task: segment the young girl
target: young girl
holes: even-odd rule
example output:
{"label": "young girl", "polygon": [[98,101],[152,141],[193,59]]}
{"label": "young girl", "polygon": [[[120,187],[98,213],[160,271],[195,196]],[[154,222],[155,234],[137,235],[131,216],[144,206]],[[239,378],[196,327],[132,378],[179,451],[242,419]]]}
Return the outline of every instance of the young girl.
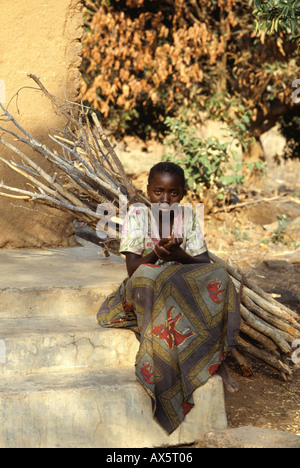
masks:
{"label": "young girl", "polygon": [[216,372],[222,376],[225,388],[233,393],[239,388],[229,376],[224,365],[225,353],[235,347],[239,331],[240,315],[234,286],[225,269],[219,265],[210,263],[206,245],[196,216],[191,208],[179,205],[186,192],[184,172],[177,164],[161,161],[150,170],[147,190],[152,206],[152,210],[142,205],[132,205],[124,221],[120,250],[125,255],[128,276],[117,291],[106,299],[98,312],[98,323],[104,327],[124,327],[132,329],[140,341],[140,345],[136,361],[136,377],[151,397],[155,419],[169,435],[176,429],[193,406],[193,392],[202,385]]}

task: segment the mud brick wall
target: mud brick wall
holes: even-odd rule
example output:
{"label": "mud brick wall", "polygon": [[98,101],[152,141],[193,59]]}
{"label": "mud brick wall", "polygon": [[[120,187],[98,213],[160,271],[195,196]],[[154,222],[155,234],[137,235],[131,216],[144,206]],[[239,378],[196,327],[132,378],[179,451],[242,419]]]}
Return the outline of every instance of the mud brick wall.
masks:
{"label": "mud brick wall", "polygon": [[[28,72],[38,76],[46,88],[56,96],[69,99],[77,99],[79,93],[81,77],[79,69],[81,61],[81,40],[83,33],[83,18],[81,1],[75,0],[3,0],[0,7],[1,18],[0,35],[0,100],[23,127],[39,140],[51,146],[48,134],[50,128],[62,129],[63,123],[55,112],[51,104],[41,92],[28,88],[37,86],[28,76]],[[0,248],[35,248],[66,246],[75,245],[73,224],[70,216],[55,209],[31,202],[0,197]],[[9,185],[26,188],[25,179],[0,163],[0,180]],[[49,168],[48,163],[41,157],[18,143],[19,147],[45,168]],[[0,144],[0,155],[8,156],[7,150]]]}

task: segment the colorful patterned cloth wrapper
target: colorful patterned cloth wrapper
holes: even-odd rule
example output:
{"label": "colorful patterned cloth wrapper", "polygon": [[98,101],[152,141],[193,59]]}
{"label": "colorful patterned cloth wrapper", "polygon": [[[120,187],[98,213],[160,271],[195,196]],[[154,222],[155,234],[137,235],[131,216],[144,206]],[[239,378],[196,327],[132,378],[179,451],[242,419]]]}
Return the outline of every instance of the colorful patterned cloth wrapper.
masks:
{"label": "colorful patterned cloth wrapper", "polygon": [[130,278],[125,279],[121,286],[105,300],[98,313],[98,322],[103,327],[128,328],[134,331],[140,342],[139,350],[136,359],[136,377],[151,397],[154,418],[169,435],[174,431],[193,407],[193,392],[213,375],[228,352],[236,346],[239,331],[240,315],[234,286],[225,269],[217,264],[198,264],[184,265],[171,263],[158,265],[141,265]]}

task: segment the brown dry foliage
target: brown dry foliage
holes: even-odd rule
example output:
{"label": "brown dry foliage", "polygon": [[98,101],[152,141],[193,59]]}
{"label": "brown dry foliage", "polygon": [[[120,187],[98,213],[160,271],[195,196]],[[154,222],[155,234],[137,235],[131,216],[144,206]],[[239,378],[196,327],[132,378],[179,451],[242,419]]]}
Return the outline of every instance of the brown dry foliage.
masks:
{"label": "brown dry foliage", "polygon": [[[126,9],[118,10],[101,2],[100,7],[93,16],[90,25],[90,30],[84,38],[84,51],[83,58],[87,66],[86,74],[89,78],[82,88],[83,98],[93,105],[93,107],[107,117],[112,106],[126,111],[135,107],[137,102],[150,100],[153,106],[157,105],[163,92],[166,113],[172,110],[180,98],[184,97],[190,102],[195,98],[199,84],[204,79],[203,58],[211,65],[215,64],[223,49],[223,38],[210,30],[204,21],[193,21],[191,25],[185,18],[183,0],[175,0],[171,11],[145,11],[142,7],[145,0],[126,0],[126,8],[136,8],[137,13],[131,16]],[[230,10],[232,1],[228,0],[225,7]]]}
{"label": "brown dry foliage", "polygon": [[[104,117],[115,123],[119,130],[121,120],[132,119],[135,111],[137,120],[142,117],[152,119],[151,112],[156,120],[162,122],[165,115],[174,115],[182,108],[204,108],[213,94],[223,93],[219,100],[221,107],[210,107],[211,114],[216,116],[228,114],[229,122],[239,116],[239,112],[249,110],[253,113],[253,126],[260,132],[261,123],[272,110],[272,101],[281,102],[283,114],[291,104],[290,84],[299,74],[299,65],[295,57],[296,48],[282,33],[276,37],[265,37],[264,32],[255,38],[251,21],[251,10],[247,1],[221,0],[217,2],[193,0],[122,0],[85,0],[88,26],[84,39],[83,63],[84,77],[82,88],[82,98]],[[87,12],[90,5],[97,5],[93,12]],[[236,107],[232,101],[232,97],[236,98]],[[229,103],[226,110],[226,98]]]}

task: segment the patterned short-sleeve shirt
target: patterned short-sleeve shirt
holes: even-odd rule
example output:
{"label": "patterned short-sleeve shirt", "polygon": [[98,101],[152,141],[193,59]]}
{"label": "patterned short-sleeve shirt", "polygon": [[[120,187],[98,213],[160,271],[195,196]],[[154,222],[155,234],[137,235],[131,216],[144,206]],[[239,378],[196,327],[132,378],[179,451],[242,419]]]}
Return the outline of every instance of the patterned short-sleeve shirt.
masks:
{"label": "patterned short-sleeve shirt", "polygon": [[[149,254],[154,248],[155,244],[160,238],[156,221],[152,211],[144,205],[132,205],[129,209],[127,214],[124,219],[120,247],[120,253],[131,252],[143,256]],[[199,222],[193,209],[189,206],[185,206],[178,205],[174,219],[173,230],[174,236],[184,239],[180,247],[192,256],[196,256],[207,251],[205,240]]]}

